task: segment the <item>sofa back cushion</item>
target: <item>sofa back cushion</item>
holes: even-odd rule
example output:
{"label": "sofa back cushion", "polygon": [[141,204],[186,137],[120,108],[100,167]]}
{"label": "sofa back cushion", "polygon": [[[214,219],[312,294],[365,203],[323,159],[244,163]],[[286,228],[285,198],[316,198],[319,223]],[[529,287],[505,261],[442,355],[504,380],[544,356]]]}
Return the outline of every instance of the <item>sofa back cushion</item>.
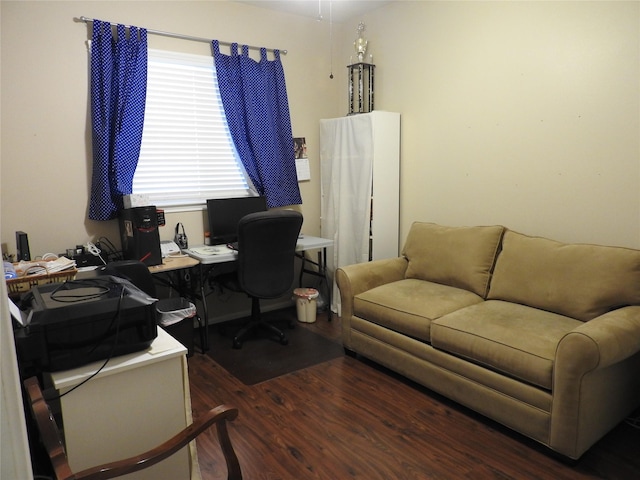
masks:
{"label": "sofa back cushion", "polygon": [[405,277],[425,280],[468,290],[486,299],[492,271],[504,229],[502,226],[454,227],[441,226],[431,223],[415,222],[411,228],[402,253],[408,259],[408,266]]}
{"label": "sofa back cushion", "polygon": [[568,316],[583,321],[587,321],[609,311],[623,306],[640,304],[640,250],[584,244],[566,244],[539,237],[531,237],[508,230],[504,235],[501,252],[497,260],[488,298],[518,303]]}

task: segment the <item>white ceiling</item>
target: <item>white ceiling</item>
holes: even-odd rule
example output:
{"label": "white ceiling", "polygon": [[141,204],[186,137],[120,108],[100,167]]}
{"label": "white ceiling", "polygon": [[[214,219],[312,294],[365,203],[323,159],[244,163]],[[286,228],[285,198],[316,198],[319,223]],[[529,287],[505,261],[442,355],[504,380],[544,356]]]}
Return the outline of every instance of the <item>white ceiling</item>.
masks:
{"label": "white ceiling", "polygon": [[348,20],[355,19],[362,14],[378,8],[394,0],[252,0],[233,0],[239,3],[247,4],[258,7],[281,11],[302,16],[329,21],[330,17],[333,22],[338,23],[343,23]]}

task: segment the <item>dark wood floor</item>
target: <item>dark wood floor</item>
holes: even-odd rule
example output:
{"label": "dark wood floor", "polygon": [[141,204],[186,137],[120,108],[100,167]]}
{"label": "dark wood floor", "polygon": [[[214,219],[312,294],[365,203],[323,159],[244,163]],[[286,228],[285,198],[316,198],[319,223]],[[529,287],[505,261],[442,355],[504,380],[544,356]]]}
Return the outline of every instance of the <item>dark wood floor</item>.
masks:
{"label": "dark wood floor", "polygon": [[[623,422],[574,464],[568,464],[533,442],[432,392],[362,359],[347,356],[253,386],[245,386],[205,355],[197,353],[188,360],[194,417],[212,406],[224,403],[239,407],[240,415],[230,426],[230,434],[246,480],[309,479],[335,480],[346,479],[381,480],[483,478],[508,479],[640,479],[640,431]],[[213,429],[200,436],[197,442],[200,467],[203,480],[225,479],[226,471]],[[298,324],[297,328],[310,328],[339,342],[340,333],[339,318],[328,322],[325,314],[315,324]]]}

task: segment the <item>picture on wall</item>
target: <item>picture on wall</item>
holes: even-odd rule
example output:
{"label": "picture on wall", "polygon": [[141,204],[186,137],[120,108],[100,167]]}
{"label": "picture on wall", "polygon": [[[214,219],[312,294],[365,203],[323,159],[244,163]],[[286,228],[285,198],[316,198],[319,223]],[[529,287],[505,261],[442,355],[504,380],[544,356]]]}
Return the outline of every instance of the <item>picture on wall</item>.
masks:
{"label": "picture on wall", "polygon": [[294,153],[296,165],[296,170],[299,183],[301,181],[310,180],[310,171],[309,162],[307,154],[306,137],[297,137],[293,139],[294,141]]}
{"label": "picture on wall", "polygon": [[299,138],[294,138],[294,144],[295,158],[298,159],[307,158],[306,142],[306,138],[304,137],[297,137]]}

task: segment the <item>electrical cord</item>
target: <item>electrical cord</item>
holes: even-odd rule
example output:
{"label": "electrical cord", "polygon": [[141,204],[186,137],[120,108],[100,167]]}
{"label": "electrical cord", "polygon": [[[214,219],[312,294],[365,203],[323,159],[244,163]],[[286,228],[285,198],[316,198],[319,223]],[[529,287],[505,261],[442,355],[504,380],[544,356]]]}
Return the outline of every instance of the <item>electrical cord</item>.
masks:
{"label": "electrical cord", "polygon": [[107,263],[101,255],[101,251],[96,245],[91,242],[88,242],[85,246],[86,250],[91,254],[100,258],[104,265],[108,264]]}
{"label": "electrical cord", "polygon": [[103,250],[107,253],[107,257],[114,261],[121,260],[123,259],[122,254],[107,237],[100,237],[99,240],[100,244],[103,246]]}
{"label": "electrical cord", "polygon": [[625,423],[631,427],[635,429],[640,429],[640,413],[636,413],[635,415],[630,416],[625,419]]}
{"label": "electrical cord", "polygon": [[164,259],[164,260],[168,260],[168,261],[175,258],[180,258],[189,257],[189,255],[181,252],[177,252],[175,253],[171,253],[165,256]]}
{"label": "electrical cord", "polygon": [[[48,401],[59,399],[68,394],[74,391],[98,375],[106,366],[113,356],[116,346],[118,345],[120,329],[122,321],[121,308],[126,289],[124,285],[121,285],[121,288],[116,312],[106,332],[108,332],[115,321],[115,337],[108,355],[100,367],[88,377],[78,384],[69,390],[61,394],[51,397],[47,396]],[[98,347],[97,343],[93,350]]]}
{"label": "electrical cord", "polygon": [[[88,279],[86,280],[75,280],[62,283],[51,292],[50,296],[51,300],[60,302],[71,303],[84,301],[99,298],[109,293],[110,288],[97,280],[99,279]],[[73,293],[73,290],[79,287],[92,287],[98,289],[94,292],[90,293]]]}

